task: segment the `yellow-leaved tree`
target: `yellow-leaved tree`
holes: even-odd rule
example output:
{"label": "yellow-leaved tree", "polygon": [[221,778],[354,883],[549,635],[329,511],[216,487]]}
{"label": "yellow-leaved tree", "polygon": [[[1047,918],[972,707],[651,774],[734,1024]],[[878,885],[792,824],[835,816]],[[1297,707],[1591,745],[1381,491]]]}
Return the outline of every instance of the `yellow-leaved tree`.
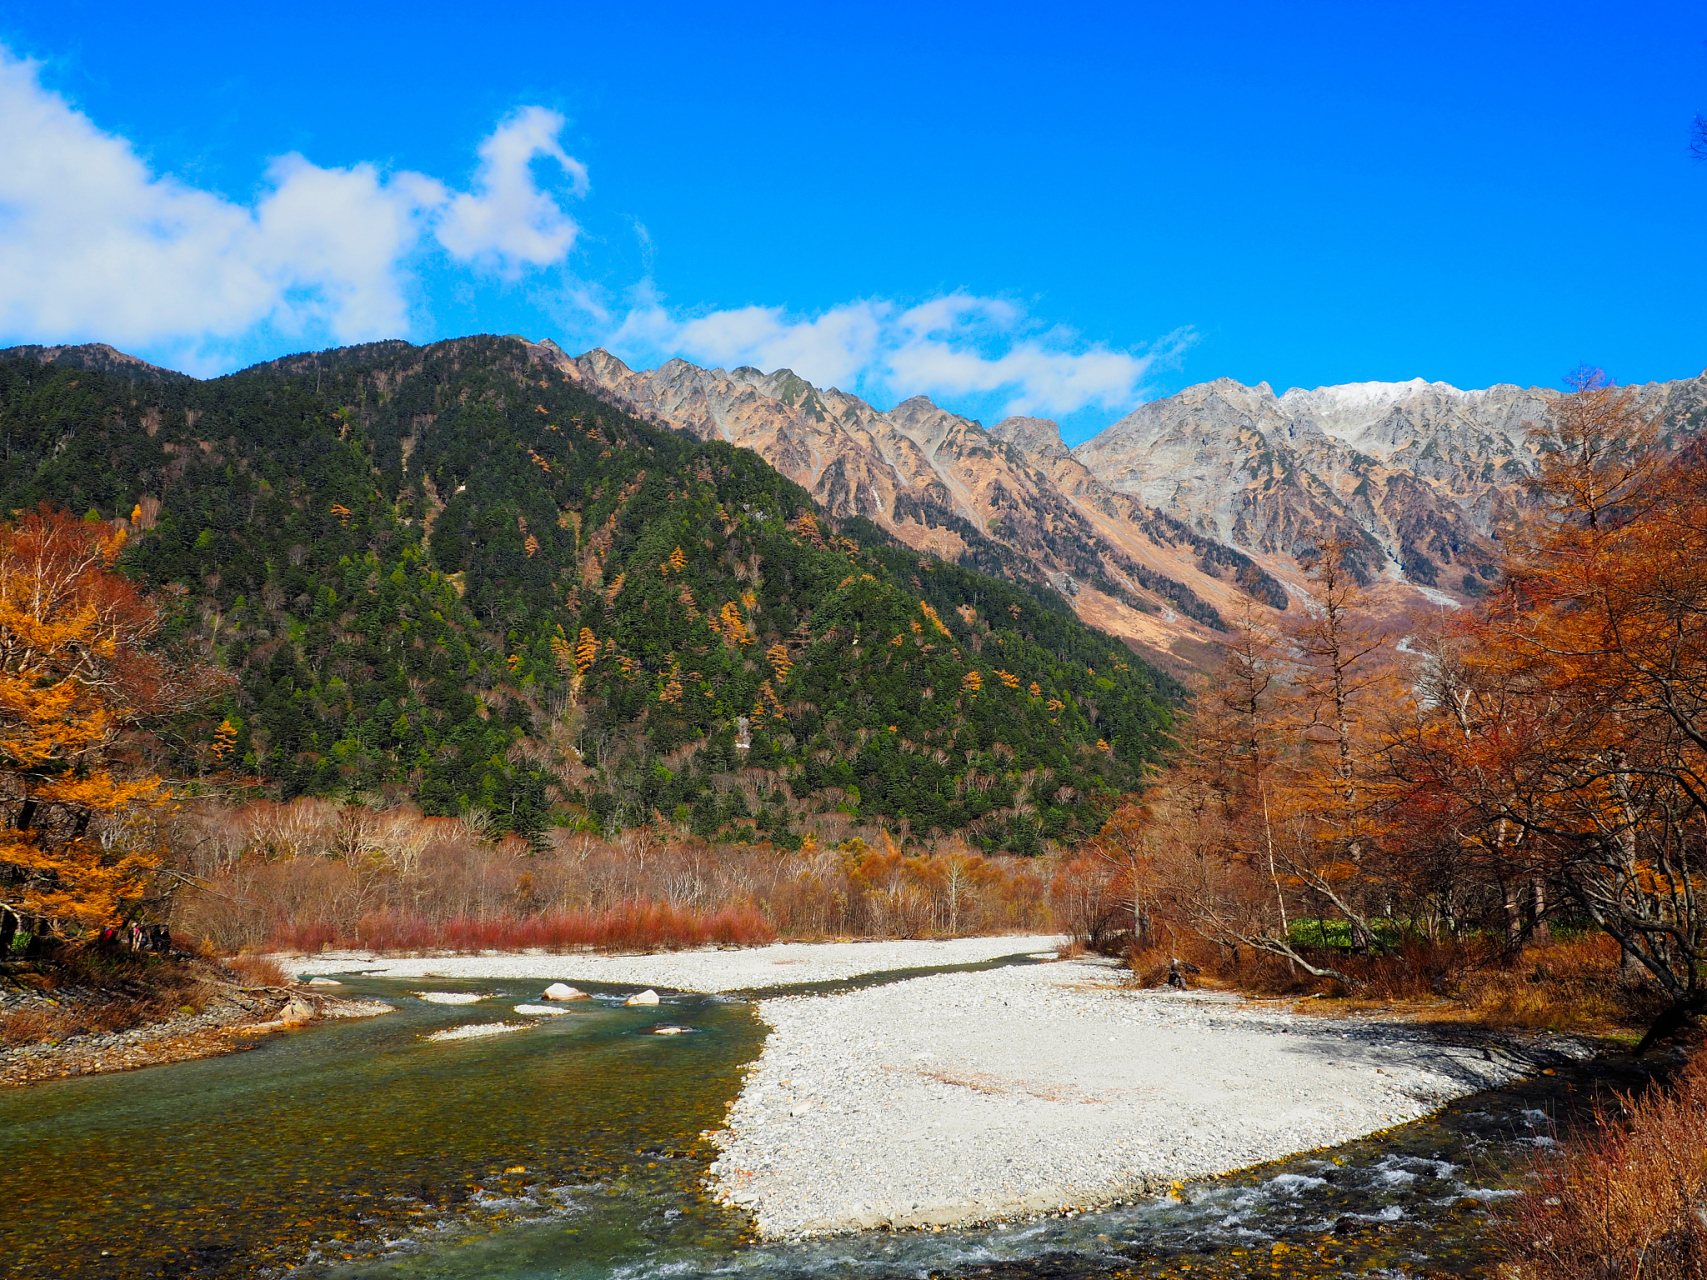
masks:
{"label": "yellow-leaved tree", "polygon": [[195,692],[164,657],[148,649],[160,629],[160,612],[113,567],[126,535],[113,526],[46,509],[0,528],[0,812],[8,820],[0,835],[0,955],[22,931],[71,935],[122,921],[144,899],[161,859],[153,818],[168,796],[163,778],[124,748],[124,734],[142,718],[172,709]]}

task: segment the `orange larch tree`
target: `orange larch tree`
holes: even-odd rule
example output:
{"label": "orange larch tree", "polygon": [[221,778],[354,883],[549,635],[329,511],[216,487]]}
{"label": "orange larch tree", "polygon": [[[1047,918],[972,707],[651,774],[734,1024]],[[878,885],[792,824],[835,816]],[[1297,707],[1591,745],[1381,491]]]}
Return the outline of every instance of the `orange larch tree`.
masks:
{"label": "orange larch tree", "polygon": [[169,662],[148,648],[160,631],[159,611],[113,567],[126,536],[119,528],[45,509],[0,529],[0,809],[9,819],[0,834],[0,947],[8,946],[20,930],[72,934],[120,921],[141,902],[161,861],[152,813],[168,799],[165,783],[155,771],[123,750],[123,734],[144,718],[179,706],[195,693]]}
{"label": "orange larch tree", "polygon": [[1707,1009],[1707,524],[1707,454],[1699,442],[1675,453],[1663,450],[1632,397],[1585,378],[1543,439],[1539,485],[1549,508],[1513,537],[1502,590],[1467,623],[1462,644],[1433,699],[1436,714],[1418,730],[1402,761],[1417,794],[1411,804],[1430,803],[1503,881],[1551,882],[1563,888],[1575,908],[1619,941],[1629,962],[1645,970],[1672,1003],[1656,1028]]}

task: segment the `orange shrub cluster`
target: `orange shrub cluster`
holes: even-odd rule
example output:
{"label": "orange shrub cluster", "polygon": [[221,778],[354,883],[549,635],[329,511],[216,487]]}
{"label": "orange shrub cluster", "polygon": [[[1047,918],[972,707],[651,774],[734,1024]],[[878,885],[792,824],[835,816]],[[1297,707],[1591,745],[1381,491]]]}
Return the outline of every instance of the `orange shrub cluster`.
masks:
{"label": "orange shrub cluster", "polygon": [[173,927],[227,952],[276,945],[302,951],[337,944],[388,950],[527,948],[644,950],[797,938],[949,936],[1051,928],[1045,868],[1033,861],[985,856],[960,846],[910,856],[891,843],[875,849],[855,837],[833,849],[817,847],[791,853],[766,846],[712,845],[643,828],[610,839],[559,830],[548,848],[535,849],[514,838],[494,843],[474,824],[402,808],[381,811],[304,798],[288,804],[256,802],[239,809],[210,807],[194,816],[176,867],[191,884],[175,901]]}

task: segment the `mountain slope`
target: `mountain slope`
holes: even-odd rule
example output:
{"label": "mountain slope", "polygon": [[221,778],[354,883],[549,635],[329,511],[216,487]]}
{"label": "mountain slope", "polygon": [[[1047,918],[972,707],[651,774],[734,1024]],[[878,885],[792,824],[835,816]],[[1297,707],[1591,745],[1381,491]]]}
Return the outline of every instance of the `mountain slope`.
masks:
{"label": "mountain slope", "polygon": [[[1312,549],[1319,538],[1334,532],[1355,540],[1354,568],[1366,581],[1382,577],[1466,596],[1479,595],[1494,574],[1498,531],[1526,499],[1524,480],[1535,464],[1530,429],[1545,426],[1560,393],[1505,385],[1468,392],[1439,383],[1355,384],[1275,394],[1265,383],[1252,387],[1220,379],[1141,406],[1072,453],[1107,486],[1155,507],[1204,535],[1248,552],[1278,574]],[[1642,386],[1635,392],[1639,411],[1660,416],[1677,432],[1694,432],[1707,408],[1707,377]]]}
{"label": "mountain slope", "polygon": [[[651,371],[636,371],[601,349],[571,358],[547,342],[540,346],[564,371],[643,418],[707,439],[718,439],[752,449],[808,491],[829,514],[867,517],[910,547],[1015,580],[1049,584],[1091,622],[1165,656],[1177,639],[1206,640],[1225,625],[1224,611],[1238,609],[1247,584],[1279,608],[1286,595],[1251,559],[1108,488],[1070,458],[1035,456],[1019,445],[1044,430],[1059,447],[1053,423],[991,431],[916,396],[884,414],[845,392],[817,389],[785,369],[766,375],[754,369],[708,370],[674,359]],[[1073,474],[1059,478],[1052,472],[1063,464]]]}
{"label": "mountain slope", "polygon": [[[859,514],[834,519],[752,452],[634,419],[564,371],[555,348],[483,336],[416,348],[399,341],[293,357],[216,380],[136,380],[34,352],[0,354],[0,419],[11,446],[0,466],[0,504],[15,511],[45,500],[125,521],[135,533],[124,562],[179,605],[178,631],[204,643],[238,677],[229,702],[206,722],[184,726],[175,747],[182,769],[227,770],[241,762],[277,794],[413,796],[430,812],[478,814],[499,828],[530,832],[555,819],[625,825],[661,814],[707,835],[798,843],[822,810],[915,833],[964,831],[988,847],[1027,851],[1094,830],[1110,798],[1135,786],[1163,746],[1177,686],[1077,620],[1054,592],[1029,590],[902,547]],[[237,732],[225,758],[214,731],[223,716]]]}
{"label": "mountain slope", "polygon": [[[1140,407],[1094,439],[1069,451],[1047,419],[1011,418],[987,429],[916,396],[885,413],[841,391],[816,389],[788,371],[702,369],[680,360],[637,372],[602,350],[571,358],[545,343],[560,368],[654,422],[754,449],[838,515],[866,515],[909,546],[1021,581],[1045,582],[1069,600],[1082,618],[1177,666],[1201,664],[1226,621],[1253,607],[1285,610],[1304,582],[1300,564],[1327,535],[1349,539],[1351,568],[1398,609],[1454,604],[1483,593],[1496,572],[1498,532],[1528,498],[1524,481],[1535,463],[1529,428],[1545,425],[1558,392],[1507,386],[1471,391],[1421,381],[1274,391],[1221,378]],[[1680,433],[1694,432],[1707,414],[1706,376],[1637,389],[1638,404]]]}

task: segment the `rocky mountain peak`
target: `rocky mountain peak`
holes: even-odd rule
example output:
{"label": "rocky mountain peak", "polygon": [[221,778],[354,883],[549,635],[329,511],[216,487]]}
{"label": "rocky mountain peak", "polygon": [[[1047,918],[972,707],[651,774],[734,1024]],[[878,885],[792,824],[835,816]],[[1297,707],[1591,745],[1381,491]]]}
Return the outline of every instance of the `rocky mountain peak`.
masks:
{"label": "rocky mountain peak", "polygon": [[1051,419],[1012,415],[988,430],[993,438],[1014,445],[1028,458],[1049,462],[1065,460],[1071,456],[1060,435],[1058,424]]}
{"label": "rocky mountain peak", "polygon": [[82,369],[156,382],[175,381],[195,381],[189,375],[155,366],[104,343],[53,346],[29,345],[0,349],[0,359],[35,360],[42,364]]}
{"label": "rocky mountain peak", "polygon": [[[604,348],[595,348],[572,360],[599,381],[613,380],[628,376],[632,372],[622,360]],[[550,353],[561,356],[561,348],[548,341],[538,344],[542,348],[548,348]]]}

